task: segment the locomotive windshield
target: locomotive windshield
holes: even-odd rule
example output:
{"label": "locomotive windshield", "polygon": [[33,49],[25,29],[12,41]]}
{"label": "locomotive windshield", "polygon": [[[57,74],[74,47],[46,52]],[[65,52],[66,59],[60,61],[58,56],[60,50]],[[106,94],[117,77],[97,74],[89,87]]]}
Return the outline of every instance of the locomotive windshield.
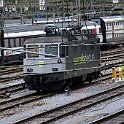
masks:
{"label": "locomotive windshield", "polygon": [[[33,52],[38,52],[39,54],[39,45],[28,45],[28,46],[27,50]],[[32,58],[39,57],[39,55],[37,54],[29,53],[27,54],[28,58]]]}
{"label": "locomotive windshield", "polygon": [[40,53],[45,55],[41,55],[32,53],[28,53],[27,56],[29,58],[44,58],[55,57],[53,56],[48,55],[50,56],[48,56],[44,54],[49,54],[58,56],[58,44],[43,44],[41,45],[29,45],[27,46],[27,50],[31,52],[35,52]]}
{"label": "locomotive windshield", "polygon": [[[47,54],[51,54],[59,56],[58,55],[58,44],[52,44],[48,45],[45,45],[45,53]],[[47,57],[53,57],[51,56],[44,56]]]}

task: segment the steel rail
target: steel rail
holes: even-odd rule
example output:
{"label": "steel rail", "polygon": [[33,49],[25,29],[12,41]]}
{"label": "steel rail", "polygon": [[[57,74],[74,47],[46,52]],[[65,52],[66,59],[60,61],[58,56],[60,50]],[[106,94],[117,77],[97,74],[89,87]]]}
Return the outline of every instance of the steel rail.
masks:
{"label": "steel rail", "polygon": [[28,122],[29,121],[33,122],[33,120],[38,119],[38,120],[40,119],[42,120],[41,124],[43,123],[44,124],[53,122],[65,117],[66,117],[80,111],[88,109],[103,102],[105,102],[116,97],[121,95],[124,94],[124,83],[123,85],[112,88],[108,90],[102,91],[104,92],[97,93],[85,98],[75,101],[71,103],[66,104],[59,107],[53,108],[55,109],[48,110],[48,111],[37,114],[30,117],[26,117],[22,119],[18,120],[15,122],[12,123],[15,124],[20,124],[24,123],[23,124]]}
{"label": "steel rail", "polygon": [[[105,123],[114,124],[120,124],[124,123],[124,109],[123,109],[121,110],[120,110],[116,112],[103,117],[97,120],[96,120],[91,123],[88,124],[107,124]],[[116,120],[116,121],[115,122],[115,120]]]}

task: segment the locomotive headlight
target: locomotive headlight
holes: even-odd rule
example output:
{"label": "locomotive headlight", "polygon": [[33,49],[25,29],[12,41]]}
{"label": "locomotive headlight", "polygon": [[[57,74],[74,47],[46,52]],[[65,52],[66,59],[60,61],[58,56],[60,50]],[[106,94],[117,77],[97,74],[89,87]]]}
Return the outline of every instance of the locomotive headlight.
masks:
{"label": "locomotive headlight", "polygon": [[59,58],[58,63],[62,63],[61,58],[60,60]]}

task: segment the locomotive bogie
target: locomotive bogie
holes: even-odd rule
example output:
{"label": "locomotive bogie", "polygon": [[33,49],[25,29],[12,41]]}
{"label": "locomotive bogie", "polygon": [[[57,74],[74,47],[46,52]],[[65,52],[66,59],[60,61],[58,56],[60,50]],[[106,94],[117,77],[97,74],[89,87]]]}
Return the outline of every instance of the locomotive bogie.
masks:
{"label": "locomotive bogie", "polygon": [[56,72],[58,73],[45,74],[41,75],[43,74],[37,75],[30,75],[30,76],[28,75],[24,77],[24,79],[26,83],[27,88],[29,88],[31,90],[57,90],[61,88],[65,85],[64,79],[64,75],[65,74],[61,73]]}

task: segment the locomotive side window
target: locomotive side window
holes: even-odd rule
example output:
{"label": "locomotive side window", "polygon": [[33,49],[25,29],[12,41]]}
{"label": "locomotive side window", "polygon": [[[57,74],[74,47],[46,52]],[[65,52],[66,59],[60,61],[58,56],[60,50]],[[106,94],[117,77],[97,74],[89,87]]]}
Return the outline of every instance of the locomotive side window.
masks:
{"label": "locomotive side window", "polygon": [[[48,45],[45,45],[45,53],[47,54],[51,54],[59,56],[58,55],[58,44],[52,44]],[[53,57],[51,56],[44,56],[47,57]]]}
{"label": "locomotive side window", "polygon": [[9,45],[8,39],[4,39],[5,44],[5,48],[6,46],[8,49]]}
{"label": "locomotive side window", "polygon": [[24,43],[24,38],[20,38],[21,44],[22,47]]}
{"label": "locomotive side window", "polygon": [[21,45],[21,38],[19,38],[19,45],[21,48],[22,43]]}
{"label": "locomotive side window", "polygon": [[11,48],[12,47],[14,47],[14,39],[10,39]]}
{"label": "locomotive side window", "polygon": [[[38,52],[39,54],[39,45],[28,45],[27,50],[33,52]],[[35,58],[40,56],[37,54],[29,53],[27,54],[28,58]]]}
{"label": "locomotive side window", "polygon": [[17,47],[15,46],[19,47],[16,45],[16,39],[15,38],[13,39],[14,43],[14,47]]}
{"label": "locomotive side window", "polygon": [[8,47],[11,47],[10,40],[9,38],[8,41]]}
{"label": "locomotive side window", "polygon": [[19,43],[19,38],[16,38],[16,46],[19,47],[20,46]]}

